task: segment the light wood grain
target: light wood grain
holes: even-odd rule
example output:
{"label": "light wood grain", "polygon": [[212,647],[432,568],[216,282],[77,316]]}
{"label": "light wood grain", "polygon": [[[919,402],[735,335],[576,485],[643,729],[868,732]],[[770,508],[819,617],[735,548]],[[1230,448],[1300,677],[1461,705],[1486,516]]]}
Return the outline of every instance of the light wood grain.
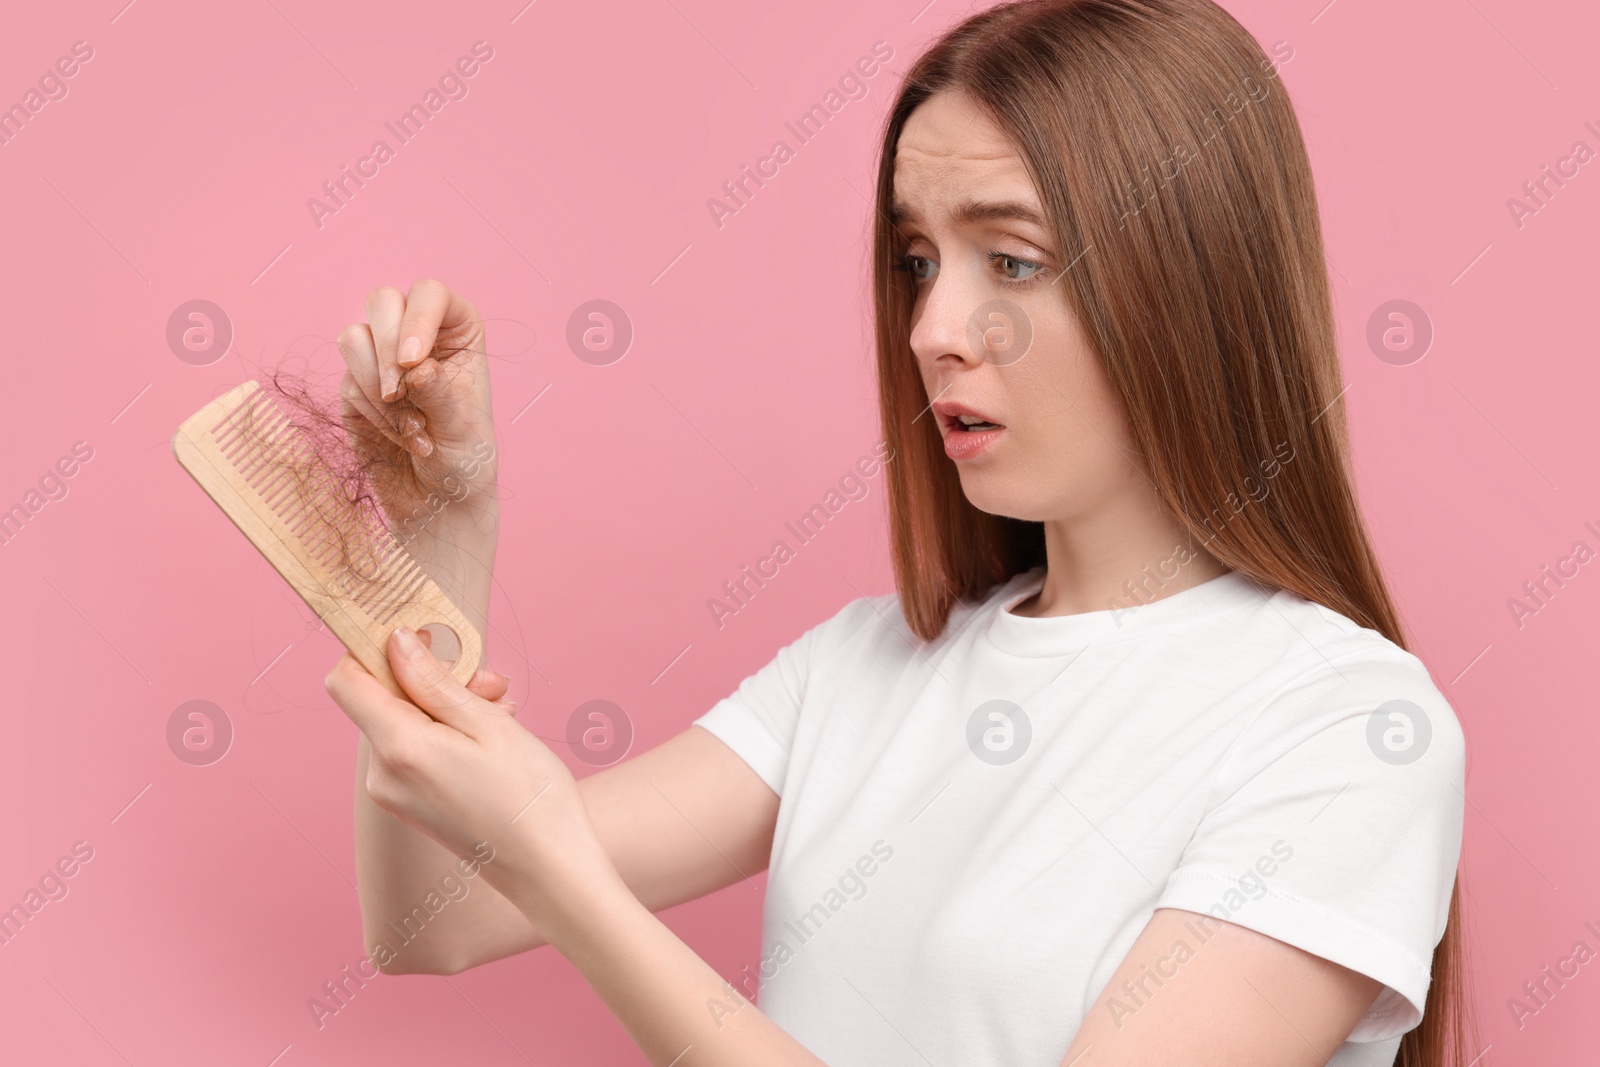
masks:
{"label": "light wood grain", "polygon": [[[406,697],[390,670],[385,649],[389,633],[399,624],[415,629],[441,622],[456,634],[462,649],[451,673],[465,685],[482,657],[482,636],[386,529],[362,528],[332,473],[314,457],[304,434],[287,421],[287,415],[253,379],[221,396],[184,421],[172,437],[176,459],[362,665],[398,696]],[[359,566],[346,564],[352,554]]]}

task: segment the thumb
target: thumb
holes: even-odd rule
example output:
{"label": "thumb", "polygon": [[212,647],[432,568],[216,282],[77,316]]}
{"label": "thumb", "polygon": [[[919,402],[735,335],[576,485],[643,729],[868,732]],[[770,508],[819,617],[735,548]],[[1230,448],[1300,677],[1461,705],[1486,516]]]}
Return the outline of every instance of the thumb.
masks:
{"label": "thumb", "polygon": [[417,728],[418,722],[428,722],[427,714],[406,701],[395,696],[389,688],[381,683],[351,653],[345,652],[324,679],[325,688],[341,709],[375,745],[385,748],[392,738],[405,731]]}
{"label": "thumb", "polygon": [[[506,695],[510,686],[510,678],[486,667],[479,666],[466,684],[467,689],[489,701],[498,701]],[[414,631],[417,638],[431,650],[433,633],[425,628]]]}
{"label": "thumb", "polygon": [[391,632],[387,650],[390,666],[398,682],[411,701],[431,717],[469,736],[478,737],[485,713],[504,714],[504,710],[461,684],[413,631],[402,625]]}

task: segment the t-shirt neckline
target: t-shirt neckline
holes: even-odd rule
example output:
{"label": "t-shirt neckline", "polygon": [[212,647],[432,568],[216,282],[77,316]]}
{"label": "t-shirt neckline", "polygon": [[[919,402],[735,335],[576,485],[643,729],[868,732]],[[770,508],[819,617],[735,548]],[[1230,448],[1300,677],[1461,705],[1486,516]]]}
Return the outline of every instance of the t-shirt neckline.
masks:
{"label": "t-shirt neckline", "polygon": [[1039,618],[1015,615],[1010,609],[1043,588],[1046,572],[1042,565],[1014,576],[1000,591],[985,632],[991,643],[1001,651],[1020,656],[1055,656],[1092,644],[1100,644],[1124,639],[1174,625],[1205,620],[1246,605],[1262,603],[1273,591],[1235,570],[1142,605],[1129,596],[1119,598],[1120,607]]}

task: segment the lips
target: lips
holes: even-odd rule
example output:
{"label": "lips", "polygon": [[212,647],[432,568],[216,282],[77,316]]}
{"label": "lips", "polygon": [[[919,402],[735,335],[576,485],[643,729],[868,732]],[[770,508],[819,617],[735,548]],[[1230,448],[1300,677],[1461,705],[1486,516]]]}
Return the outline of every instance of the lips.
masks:
{"label": "lips", "polygon": [[965,433],[974,431],[966,429],[962,416],[968,416],[966,423],[976,419],[991,425],[979,429],[1003,428],[1003,424],[994,416],[969,405],[950,401],[940,401],[931,406],[939,420],[941,436],[953,431]]}

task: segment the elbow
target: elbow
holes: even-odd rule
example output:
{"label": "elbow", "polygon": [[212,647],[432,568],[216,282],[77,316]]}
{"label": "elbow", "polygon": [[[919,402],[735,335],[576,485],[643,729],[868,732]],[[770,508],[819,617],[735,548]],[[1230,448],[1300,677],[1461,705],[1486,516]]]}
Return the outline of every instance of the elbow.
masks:
{"label": "elbow", "polygon": [[388,959],[387,963],[379,964],[374,962],[381,974],[392,975],[419,974],[448,976],[458,974],[474,965],[466,961],[455,961],[416,954],[409,955],[403,952]]}
{"label": "elbow", "polygon": [[414,974],[451,976],[469,969],[479,962],[451,952],[443,951],[437,946],[424,944],[421,938],[402,943],[397,947],[393,944],[392,931],[386,930],[380,932],[366,931],[366,944],[373,946],[368,958],[373,966],[383,975],[401,975]]}
{"label": "elbow", "polygon": [[[383,963],[376,951],[371,957],[371,962],[384,975],[418,974],[452,976],[513,954],[507,950],[487,952],[483,951],[471,952],[448,948],[428,951],[414,942],[403,946],[397,951],[390,950],[383,952]],[[544,942],[540,941],[531,948],[542,947]],[[520,948],[515,951],[529,951],[530,948]]]}

